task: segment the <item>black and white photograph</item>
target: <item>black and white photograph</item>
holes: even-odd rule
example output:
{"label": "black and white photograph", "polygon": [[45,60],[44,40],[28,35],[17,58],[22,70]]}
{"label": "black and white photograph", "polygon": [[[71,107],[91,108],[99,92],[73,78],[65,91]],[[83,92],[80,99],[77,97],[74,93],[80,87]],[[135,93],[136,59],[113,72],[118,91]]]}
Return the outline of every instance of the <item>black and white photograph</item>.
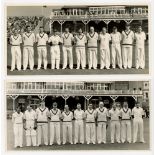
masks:
{"label": "black and white photograph", "polygon": [[7,75],[82,75],[80,74],[88,75],[101,74],[99,75],[112,74],[149,74],[149,19],[148,21],[149,10],[148,5],[129,5],[87,5],[69,5],[53,6],[49,5],[39,6],[14,6],[6,6],[6,36],[7,42],[6,49],[6,58],[7,60],[6,65]]}
{"label": "black and white photograph", "polygon": [[154,27],[154,12],[153,0],[90,0],[80,0],[76,1],[68,0],[28,0],[24,1],[18,0],[2,0],[0,6],[1,34],[0,32],[1,66],[1,81],[0,85],[1,89],[0,98],[1,118],[0,127],[2,139],[0,143],[2,154],[10,155],[33,154],[50,154],[77,155],[81,154],[110,155],[153,155],[154,147],[154,74]]}
{"label": "black and white photograph", "polygon": [[18,150],[22,151],[35,150],[94,150],[150,150],[150,81],[94,81],[50,81],[46,82],[8,81],[6,83],[6,101],[7,141],[7,150]]}

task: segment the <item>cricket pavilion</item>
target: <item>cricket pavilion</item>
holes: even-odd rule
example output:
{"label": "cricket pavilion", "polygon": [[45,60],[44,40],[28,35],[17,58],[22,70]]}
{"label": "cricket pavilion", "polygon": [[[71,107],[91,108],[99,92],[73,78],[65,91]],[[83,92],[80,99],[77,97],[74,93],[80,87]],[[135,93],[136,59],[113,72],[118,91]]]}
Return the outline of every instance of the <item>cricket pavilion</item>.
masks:
{"label": "cricket pavilion", "polygon": [[50,81],[52,82],[7,82],[6,95],[7,107],[7,111],[11,112],[14,111],[17,106],[21,107],[23,111],[25,110],[27,105],[29,104],[35,109],[38,107],[40,102],[44,100],[47,107],[51,110],[53,102],[57,102],[60,109],[63,110],[65,104],[68,104],[71,110],[77,109],[76,108],[77,103],[81,103],[82,109],[86,109],[89,102],[93,103],[94,108],[98,107],[98,104],[100,100],[104,101],[107,108],[110,108],[113,102],[118,102],[122,105],[124,101],[128,101],[130,109],[134,107],[136,101],[138,101],[145,104],[143,106],[149,106],[149,81],[113,81],[103,82],[99,81],[93,82],[94,81],[66,82],[56,82]]}

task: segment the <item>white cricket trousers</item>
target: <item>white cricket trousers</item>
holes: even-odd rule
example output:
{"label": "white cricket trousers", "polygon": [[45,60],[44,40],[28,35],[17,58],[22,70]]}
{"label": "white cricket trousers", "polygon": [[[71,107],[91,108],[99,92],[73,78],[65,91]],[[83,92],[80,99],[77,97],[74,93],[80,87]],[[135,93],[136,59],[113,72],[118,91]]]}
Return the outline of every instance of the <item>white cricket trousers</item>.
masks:
{"label": "white cricket trousers", "polygon": [[97,48],[88,48],[88,65],[90,70],[92,67],[95,69],[97,68]]}
{"label": "white cricket trousers", "polygon": [[120,121],[111,121],[111,143],[114,143],[115,135],[116,137],[116,142],[120,143]]}
{"label": "white cricket trousers", "polygon": [[14,124],[14,147],[20,146],[21,148],[23,144],[23,124],[22,123],[20,124]]}
{"label": "white cricket trousers", "polygon": [[100,52],[100,68],[103,69],[104,67],[109,68],[110,66],[110,52],[109,48],[105,49],[101,49]]}
{"label": "white cricket trousers", "polygon": [[48,145],[48,123],[38,123],[37,126],[37,141],[38,139],[37,144],[38,146],[41,145],[42,134],[43,134],[44,144],[44,145]]}
{"label": "white cricket trousers", "polygon": [[123,65],[125,69],[128,68],[132,68],[132,55],[133,47],[132,46],[128,46],[122,45],[122,53]]}
{"label": "white cricket trousers", "polygon": [[117,60],[117,61],[119,68],[122,68],[122,59],[121,48],[120,44],[113,44],[111,45],[112,59],[112,67],[115,68],[116,66],[116,58]]}
{"label": "white cricket trousers", "polygon": [[47,69],[47,50],[46,46],[39,46],[38,48],[37,46],[38,54],[38,69],[42,68],[41,67],[42,61],[42,57],[43,59],[44,69]]}
{"label": "white cricket trousers", "polygon": [[15,65],[17,65],[17,69],[20,70],[21,70],[21,50],[20,46],[11,46],[11,54],[12,58],[11,63],[11,70],[14,70],[15,69]]}
{"label": "white cricket trousers", "polygon": [[76,47],[76,51],[77,65],[77,69],[81,68],[80,67],[80,63],[83,70],[86,66],[86,58],[85,47]]}
{"label": "white cricket trousers", "polygon": [[72,137],[72,122],[63,122],[63,144],[67,143],[66,142],[67,136],[68,134],[69,139],[69,143],[72,144],[73,144]]}
{"label": "white cricket trousers", "polygon": [[98,122],[97,131],[97,140],[98,144],[103,143],[101,142],[106,143],[106,122]]}
{"label": "white cricket trousers", "polygon": [[27,145],[26,143],[27,146],[31,146],[31,142],[32,142],[32,145],[35,146],[36,146],[36,130],[34,130],[34,121],[26,121],[26,130],[27,128],[26,133],[26,141]]}
{"label": "white cricket trousers", "polygon": [[136,62],[136,69],[140,68],[144,69],[145,67],[145,54],[144,47],[140,47],[136,46],[135,48],[136,60],[135,58]]}
{"label": "white cricket trousers", "polygon": [[[74,141],[75,144],[78,143],[79,139],[80,138],[80,143],[82,143],[83,145],[84,141],[84,125],[83,120],[75,120],[75,128]],[[80,137],[79,136],[80,133]]]}
{"label": "white cricket trousers", "polygon": [[121,123],[121,140],[123,144],[127,139],[127,142],[131,143],[131,120],[122,120]]}
{"label": "white cricket trousers", "polygon": [[143,119],[141,118],[138,119],[134,118],[133,121],[133,142],[135,143],[137,141],[138,129],[140,133],[140,142],[144,142],[144,138],[143,131],[144,133],[143,128]]}
{"label": "white cricket trousers", "polygon": [[50,145],[53,145],[55,136],[56,134],[56,141],[59,146],[61,144],[60,137],[60,122],[50,122]]}
{"label": "white cricket trousers", "polygon": [[28,65],[29,62],[30,71],[31,70],[33,70],[34,66],[34,48],[30,46],[25,46],[23,49],[23,66],[24,70],[26,70]]}
{"label": "white cricket trousers", "polygon": [[91,143],[95,144],[96,142],[96,136],[95,123],[90,123],[86,122],[86,140],[87,144]]}
{"label": "white cricket trousers", "polygon": [[63,68],[66,68],[67,66],[67,62],[69,59],[69,68],[72,69],[73,67],[73,58],[72,47],[67,47],[63,46]]}
{"label": "white cricket trousers", "polygon": [[51,56],[51,69],[56,69],[54,68],[59,69],[60,65],[60,49],[59,45],[54,45],[56,46],[51,46],[50,52]]}

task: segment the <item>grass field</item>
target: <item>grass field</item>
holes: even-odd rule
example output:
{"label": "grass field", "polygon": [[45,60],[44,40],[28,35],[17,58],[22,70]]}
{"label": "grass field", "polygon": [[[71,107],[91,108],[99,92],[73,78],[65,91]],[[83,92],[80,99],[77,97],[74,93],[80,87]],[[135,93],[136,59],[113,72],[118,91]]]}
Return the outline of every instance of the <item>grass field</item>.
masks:
{"label": "grass field", "polygon": [[[16,149],[13,147],[14,141],[13,132],[13,128],[11,120],[7,120],[7,150],[26,150],[149,150],[150,148],[150,132],[149,119],[144,118],[144,138],[146,143],[138,143],[132,144],[134,143],[128,144],[129,143],[119,144],[118,143],[112,144],[110,142],[110,128],[108,125],[107,132],[107,144],[94,144],[96,145],[91,144],[87,145],[88,144],[83,144],[69,145],[71,144],[62,145],[58,146],[58,145],[49,146],[31,147],[16,148]],[[24,137],[24,147],[25,145],[25,136]],[[23,134],[25,135],[25,133]],[[62,138],[62,135],[61,136]]]}
{"label": "grass field", "polygon": [[[133,68],[129,69],[121,69],[121,70],[117,68],[116,69],[104,70],[106,69],[100,70],[101,69],[93,70],[94,69],[90,70],[86,69],[84,70],[80,69],[80,70],[73,69],[73,70],[68,69],[64,70],[61,69],[57,70],[51,70],[50,67],[51,58],[50,55],[50,49],[49,45],[47,48],[48,54],[47,53],[48,63],[48,69],[46,70],[42,69],[38,71],[37,69],[36,71],[37,65],[37,50],[35,45],[34,50],[34,62],[35,66],[33,71],[30,71],[28,68],[26,71],[20,70],[22,71],[18,71],[16,70],[12,72],[10,71],[11,61],[11,56],[10,45],[7,46],[7,74],[10,75],[63,75],[71,75],[69,74],[76,75],[98,74],[148,74],[149,72],[149,56],[148,47],[148,43],[146,43],[145,48],[145,62],[146,64],[145,69],[135,69],[135,52],[133,49]],[[74,68],[76,68],[76,59],[75,50],[73,47],[73,56]],[[62,61],[63,63],[62,56],[62,49],[61,52],[60,59],[61,57],[60,65],[61,63],[60,67],[62,67]],[[98,69],[99,67],[99,53],[98,51]]]}

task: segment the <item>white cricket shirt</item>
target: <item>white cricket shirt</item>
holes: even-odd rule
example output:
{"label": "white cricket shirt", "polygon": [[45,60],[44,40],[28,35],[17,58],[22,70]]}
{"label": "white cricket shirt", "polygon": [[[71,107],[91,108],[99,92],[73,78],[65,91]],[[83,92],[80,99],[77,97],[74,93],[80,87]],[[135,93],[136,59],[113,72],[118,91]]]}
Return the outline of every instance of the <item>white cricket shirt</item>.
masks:
{"label": "white cricket shirt", "polygon": [[133,43],[134,38],[134,34],[132,30],[127,31],[129,32],[125,31],[122,31],[122,44],[123,46],[127,46],[130,47]]}
{"label": "white cricket shirt", "polygon": [[121,39],[121,35],[120,32],[115,32],[117,33],[111,33],[111,36],[112,44],[120,44]]}
{"label": "white cricket shirt", "polygon": [[20,45],[22,42],[22,38],[20,34],[16,35],[18,36],[11,35],[10,37],[10,41],[11,45],[16,45],[20,46]]}
{"label": "white cricket shirt", "polygon": [[119,119],[120,113],[121,112],[117,109],[114,110],[113,107],[109,112],[109,116],[110,116],[112,121],[118,121]]}
{"label": "white cricket shirt", "polygon": [[144,32],[140,32],[142,33],[135,33],[136,46],[140,48],[144,48],[145,40],[146,40],[146,36]]}
{"label": "white cricket shirt", "polygon": [[77,34],[75,37],[76,48],[77,47],[85,47],[85,45],[87,41],[86,37],[83,33],[82,35]]}
{"label": "white cricket shirt", "polygon": [[109,47],[109,42],[111,39],[111,37],[109,33],[103,34],[104,33],[100,33],[99,37],[100,43],[100,50],[104,49],[108,49]]}
{"label": "white cricket shirt", "polygon": [[93,34],[87,33],[88,47],[89,48],[97,48],[98,35],[95,31]]}
{"label": "white cricket shirt", "polygon": [[40,107],[36,109],[36,114],[38,123],[39,122],[47,122],[48,120],[48,116],[49,112],[48,108],[45,107],[44,109],[40,109],[42,108]]}
{"label": "white cricket shirt", "polygon": [[32,33],[28,33],[27,32],[23,33],[23,40],[24,46],[33,46],[33,45],[35,42],[35,37],[34,33],[30,32]]}
{"label": "white cricket shirt", "polygon": [[68,113],[64,111],[63,113],[62,111],[63,121],[66,122],[71,122],[73,118],[73,114],[70,110]]}
{"label": "white cricket shirt", "polygon": [[36,36],[36,42],[38,42],[38,46],[46,46],[46,44],[48,40],[48,35],[46,33],[40,34],[42,33],[38,33]]}
{"label": "white cricket shirt", "polygon": [[103,107],[102,109],[100,108],[98,108],[96,109],[97,113],[97,121],[99,122],[103,122],[101,121],[106,122],[107,121],[108,113],[108,112],[107,108]]}
{"label": "white cricket shirt", "polygon": [[94,109],[90,110],[91,109],[87,109],[85,112],[86,120],[86,122],[95,122],[96,112]]}
{"label": "white cricket shirt", "polygon": [[60,121],[61,111],[59,109],[53,110],[55,109],[51,109],[50,112],[51,117],[51,121],[57,121],[55,122]]}
{"label": "white cricket shirt", "polygon": [[22,124],[23,122],[23,113],[21,112],[18,114],[16,111],[14,114],[13,112],[12,118],[12,122],[15,124]]}
{"label": "white cricket shirt", "polygon": [[30,111],[26,110],[24,114],[24,119],[27,121],[34,121],[36,118],[36,112],[33,110]]}
{"label": "white cricket shirt", "polygon": [[76,120],[83,120],[84,116],[84,111],[82,110],[77,110],[77,108],[74,112],[74,116]]}
{"label": "white cricket shirt", "polygon": [[144,111],[140,106],[139,108],[135,107],[132,109],[132,114],[134,117],[134,119],[142,119],[143,114],[144,116]]}
{"label": "white cricket shirt", "polygon": [[126,108],[122,108],[120,111],[120,115],[122,118],[122,119],[126,120],[131,119],[131,109],[127,108],[126,110]]}
{"label": "white cricket shirt", "polygon": [[62,42],[60,37],[57,35],[56,36],[52,35],[49,39],[48,41],[49,43],[52,42],[52,45],[58,45],[60,41],[61,42]]}
{"label": "white cricket shirt", "polygon": [[74,38],[72,34],[70,33],[66,34],[68,33],[63,33],[62,35],[62,39],[63,45],[68,47],[71,46],[72,46],[72,42],[74,41]]}

